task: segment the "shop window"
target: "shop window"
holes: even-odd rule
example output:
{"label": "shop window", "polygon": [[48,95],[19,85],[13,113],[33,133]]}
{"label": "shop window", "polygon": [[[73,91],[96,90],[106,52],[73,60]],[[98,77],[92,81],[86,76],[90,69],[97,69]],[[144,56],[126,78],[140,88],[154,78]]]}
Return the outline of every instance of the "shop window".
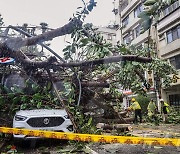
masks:
{"label": "shop window", "polygon": [[170,105],[179,106],[180,106],[180,94],[175,94],[173,95],[169,95],[169,101]]}

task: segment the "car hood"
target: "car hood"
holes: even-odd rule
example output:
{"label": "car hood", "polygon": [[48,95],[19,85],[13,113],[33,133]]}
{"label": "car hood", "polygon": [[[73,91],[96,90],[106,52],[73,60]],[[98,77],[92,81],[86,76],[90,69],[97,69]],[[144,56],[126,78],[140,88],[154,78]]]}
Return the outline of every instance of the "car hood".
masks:
{"label": "car hood", "polygon": [[33,110],[21,110],[17,112],[16,111],[16,115],[27,116],[52,116],[56,115],[59,116],[63,116],[67,115],[67,111],[66,113],[65,109],[37,109]]}

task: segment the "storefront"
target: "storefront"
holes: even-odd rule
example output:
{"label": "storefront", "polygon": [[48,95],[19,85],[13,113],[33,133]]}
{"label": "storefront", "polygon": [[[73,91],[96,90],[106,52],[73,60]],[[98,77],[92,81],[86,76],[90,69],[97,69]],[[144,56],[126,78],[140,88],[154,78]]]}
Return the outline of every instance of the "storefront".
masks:
{"label": "storefront", "polygon": [[170,105],[176,106],[180,106],[180,94],[175,94],[173,95],[169,95],[169,101]]}
{"label": "storefront", "polygon": [[172,82],[171,87],[167,88],[168,89],[163,89],[162,92],[163,99],[167,101],[170,105],[176,106],[180,106],[180,71],[178,75],[174,75],[172,76],[173,80],[173,84]]}

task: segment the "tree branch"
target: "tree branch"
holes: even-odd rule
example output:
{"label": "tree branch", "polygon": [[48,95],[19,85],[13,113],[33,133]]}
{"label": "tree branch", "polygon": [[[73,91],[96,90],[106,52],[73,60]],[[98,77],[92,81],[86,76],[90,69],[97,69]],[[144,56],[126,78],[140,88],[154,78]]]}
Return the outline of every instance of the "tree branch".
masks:
{"label": "tree branch", "polygon": [[62,67],[83,67],[81,66],[86,67],[84,66],[88,67],[96,65],[107,64],[116,62],[125,61],[134,61],[144,63],[148,63],[152,61],[152,58],[140,57],[136,55],[118,55],[120,56],[115,56],[104,58],[93,60],[81,62],[77,62],[76,64],[76,62],[64,63],[59,63],[58,65]]}
{"label": "tree branch", "polygon": [[105,82],[99,82],[93,81],[95,82],[86,81],[82,81],[82,86],[85,87],[100,87],[109,88],[109,83]]}
{"label": "tree branch", "polygon": [[[57,69],[64,67],[72,68],[73,67],[91,67],[97,65],[106,64],[123,61],[134,61],[144,63],[148,63],[152,61],[152,58],[142,57],[140,57],[136,55],[121,55],[109,57],[98,59],[88,61],[78,62],[63,63],[51,64],[57,61],[55,57],[51,57],[46,61],[39,62],[35,62],[31,60],[28,59],[26,55],[25,55],[20,51],[8,50],[4,44],[5,43],[0,44],[0,54],[1,58],[3,54],[3,56],[8,56],[14,58],[15,58],[16,61],[26,66],[30,66],[34,68],[44,68],[48,67],[48,69],[53,68]],[[5,51],[7,52],[4,52]]]}
{"label": "tree branch", "polygon": [[5,43],[7,48],[11,50],[17,50],[22,47],[24,46],[28,46],[35,45],[42,42],[52,40],[53,38],[61,36],[72,33],[75,28],[78,28],[82,26],[82,21],[81,21],[78,19],[75,18],[73,19],[67,24],[62,27],[52,30],[36,36],[28,38],[22,39],[24,38],[14,38],[8,39],[8,40],[3,43]]}

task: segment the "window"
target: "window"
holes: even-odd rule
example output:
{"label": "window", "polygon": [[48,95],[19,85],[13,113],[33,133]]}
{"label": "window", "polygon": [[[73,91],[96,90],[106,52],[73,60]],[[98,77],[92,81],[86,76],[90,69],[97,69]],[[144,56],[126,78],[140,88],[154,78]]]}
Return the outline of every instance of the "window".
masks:
{"label": "window", "polygon": [[173,28],[166,33],[167,37],[167,43],[171,43],[171,42],[176,40],[180,38],[180,25],[178,26]]}
{"label": "window", "polygon": [[179,39],[180,37],[180,24],[177,28],[178,34]]}
{"label": "window", "polygon": [[122,25],[124,28],[127,24],[128,26],[129,20],[129,14],[127,17],[122,20]]}
{"label": "window", "polygon": [[172,32],[173,40],[174,40],[178,39],[178,33],[177,29],[173,29]]}
{"label": "window", "polygon": [[143,10],[143,7],[141,3],[140,5],[137,6],[134,11],[134,15],[135,19]]}
{"label": "window", "polygon": [[169,59],[172,66],[173,65],[176,69],[180,69],[180,54],[178,55],[173,57]]}
{"label": "window", "polygon": [[135,29],[135,37],[137,38],[140,34],[141,26],[139,24]]}
{"label": "window", "polygon": [[170,30],[167,34],[167,42],[169,43],[173,41],[172,34],[172,32]]}
{"label": "window", "polygon": [[128,0],[124,0],[120,6],[120,10],[123,11],[128,5]]}
{"label": "window", "polygon": [[180,94],[175,94],[173,95],[169,95],[169,99],[170,105],[179,106],[180,106]]}
{"label": "window", "polygon": [[165,8],[164,7],[163,13],[163,17],[167,16],[169,14],[175,10],[179,7],[179,1],[178,0],[171,5]]}
{"label": "window", "polygon": [[130,38],[130,34],[126,35],[123,39],[123,43],[126,44],[130,44],[131,40]]}
{"label": "window", "polygon": [[169,14],[168,9],[169,8],[165,8],[163,11],[163,16],[165,16]]}
{"label": "window", "polygon": [[110,34],[107,35],[107,40],[112,40],[112,35]]}

